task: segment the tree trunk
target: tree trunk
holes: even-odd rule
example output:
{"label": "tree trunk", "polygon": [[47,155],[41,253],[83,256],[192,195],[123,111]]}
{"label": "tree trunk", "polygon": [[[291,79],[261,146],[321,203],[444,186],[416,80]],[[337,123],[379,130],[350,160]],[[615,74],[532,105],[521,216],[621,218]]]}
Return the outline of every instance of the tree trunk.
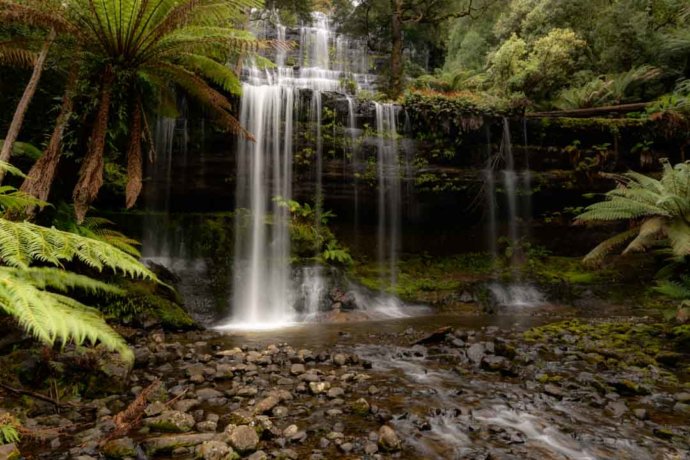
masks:
{"label": "tree trunk", "polygon": [[83,222],[90,205],[96,198],[103,183],[103,174],[104,160],[103,156],[107,131],[110,105],[114,76],[112,68],[107,68],[104,73],[98,108],[91,135],[87,152],[79,172],[79,178],[73,192],[73,196],[75,212],[78,223]]}
{"label": "tree trunk", "polygon": [[134,206],[141,191],[142,187],[142,151],[141,147],[142,137],[142,107],[140,99],[136,99],[130,133],[130,142],[127,157],[127,171],[128,181],[126,187],[126,208],[129,209]]}
{"label": "tree trunk", "polygon": [[[13,118],[8,131],[5,137],[0,156],[0,161],[8,162],[15,142],[17,138],[30,103],[35,93],[42,74],[47,55],[56,35],[55,31],[51,29],[35,63],[32,75],[26,87],[14,114]],[[0,184],[4,178],[5,171],[0,170]]]}
{"label": "tree trunk", "polygon": [[392,45],[390,61],[390,96],[395,99],[399,97],[402,93],[402,80],[403,76],[402,57],[403,44],[402,29],[402,0],[391,0],[391,8],[392,12],[391,19],[391,35]]}
{"label": "tree trunk", "polygon": [[[61,108],[52,134],[48,145],[42,156],[36,161],[30,170],[20,188],[20,191],[33,196],[43,201],[47,201],[55,176],[61,153],[63,135],[72,113],[73,109],[73,97],[77,79],[78,71],[76,65],[70,72],[62,102]],[[25,214],[29,217],[33,217],[37,208],[33,206],[26,209]]]}

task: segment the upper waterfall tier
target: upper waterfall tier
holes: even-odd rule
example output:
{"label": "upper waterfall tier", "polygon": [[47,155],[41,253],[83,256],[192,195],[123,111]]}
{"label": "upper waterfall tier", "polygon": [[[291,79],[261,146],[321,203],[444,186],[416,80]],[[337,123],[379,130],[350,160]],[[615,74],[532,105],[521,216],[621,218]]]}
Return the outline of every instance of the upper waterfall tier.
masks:
{"label": "upper waterfall tier", "polygon": [[315,12],[312,16],[312,22],[293,29],[288,28],[278,22],[277,15],[258,18],[253,22],[253,31],[259,38],[292,41],[300,45],[292,50],[277,49],[272,57],[277,67],[261,69],[252,65],[245,68],[243,77],[246,82],[253,85],[278,85],[318,91],[331,91],[351,93],[361,90],[371,90],[376,80],[376,76],[369,73],[370,63],[365,41],[352,39],[344,35],[336,33],[332,26],[331,20],[325,13]]}

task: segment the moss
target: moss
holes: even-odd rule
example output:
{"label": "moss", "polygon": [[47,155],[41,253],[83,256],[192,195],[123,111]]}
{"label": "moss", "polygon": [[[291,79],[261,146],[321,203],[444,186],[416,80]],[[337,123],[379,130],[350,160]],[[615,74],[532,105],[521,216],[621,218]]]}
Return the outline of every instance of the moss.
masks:
{"label": "moss", "polygon": [[403,299],[412,301],[427,300],[430,294],[452,294],[466,287],[470,287],[473,282],[482,279],[487,279],[492,272],[493,262],[489,254],[479,253],[470,253],[449,257],[436,257],[425,255],[409,258],[399,261],[396,286],[390,287],[388,267],[382,268],[375,263],[359,263],[352,266],[349,274],[360,283],[371,290],[383,290],[399,296]]}
{"label": "moss", "polygon": [[562,381],[563,381],[563,377],[559,375],[540,374],[536,376],[536,380],[540,383],[544,384],[551,383],[558,383]]}
{"label": "moss", "polygon": [[[530,329],[523,334],[524,339],[531,342],[543,342],[562,345],[585,352],[584,359],[592,364],[600,364],[608,368],[628,368],[632,366],[643,368],[670,363],[660,363],[657,358],[675,350],[678,346],[669,326],[663,323],[655,324],[640,324],[625,322],[608,322],[592,323],[574,320],[546,325]],[[678,360],[687,359],[687,355],[677,356]]]}

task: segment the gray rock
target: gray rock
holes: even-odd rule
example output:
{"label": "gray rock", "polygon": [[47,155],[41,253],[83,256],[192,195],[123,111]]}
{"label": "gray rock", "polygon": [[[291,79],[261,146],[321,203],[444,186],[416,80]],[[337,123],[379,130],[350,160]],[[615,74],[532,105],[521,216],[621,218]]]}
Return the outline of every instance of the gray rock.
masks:
{"label": "gray rock", "polygon": [[223,442],[213,440],[211,441],[205,441],[196,448],[197,457],[206,460],[223,460],[229,457],[229,454],[231,454],[232,450],[228,445]]}
{"label": "gray rock", "polygon": [[199,405],[200,401],[197,399],[184,399],[176,401],[174,405],[174,409],[183,412],[188,412]]}
{"label": "gray rock", "polygon": [[396,432],[390,427],[386,425],[382,425],[380,428],[378,433],[379,437],[378,444],[380,448],[386,451],[395,451],[400,450],[401,446],[401,442]]}
{"label": "gray rock", "polygon": [[690,404],[683,403],[681,402],[677,402],[673,407],[674,412],[680,413],[682,414],[686,414],[690,415]]}
{"label": "gray rock", "polygon": [[277,406],[272,409],[272,415],[277,418],[284,418],[288,416],[289,411],[287,407],[283,406]]}
{"label": "gray rock", "polygon": [[614,417],[618,418],[627,412],[628,408],[624,401],[620,400],[616,401],[609,402],[606,406],[606,408]]}
{"label": "gray rock", "polygon": [[466,353],[468,357],[475,365],[479,365],[483,358],[486,353],[485,347],[483,343],[475,343],[468,348]]}
{"label": "gray rock", "polygon": [[[116,439],[109,441],[103,446],[102,451],[108,458],[117,459],[121,459],[129,457],[136,457],[136,446],[133,440],[127,436],[122,438]],[[4,459],[5,458],[0,455],[0,458]]]}
{"label": "gray rock", "polygon": [[217,423],[216,421],[206,420],[207,421],[203,421],[196,424],[196,430],[200,432],[216,432],[217,428]]}
{"label": "gray rock", "polygon": [[178,433],[181,433],[191,431],[195,424],[195,420],[193,416],[187,413],[176,411],[166,411],[156,417],[148,418],[144,419],[144,425],[155,431]]}
{"label": "gray rock", "polygon": [[166,404],[160,401],[156,401],[147,406],[144,411],[145,415],[149,417],[159,415],[167,409]]}
{"label": "gray rock", "polygon": [[299,363],[295,363],[297,364],[293,364],[290,368],[290,373],[293,375],[298,375],[303,374],[306,370],[304,365]]}
{"label": "gray rock", "polygon": [[332,359],[334,364],[338,366],[344,366],[347,362],[347,355],[340,353],[334,355]]}
{"label": "gray rock", "polygon": [[17,460],[21,457],[21,453],[17,447],[14,443],[9,443],[11,444],[0,445],[0,459],[5,460]]}
{"label": "gray rock", "polygon": [[309,385],[310,391],[315,395],[321,394],[328,391],[332,385],[328,382],[310,382]]}
{"label": "gray rock", "polygon": [[262,400],[255,405],[254,412],[257,414],[262,414],[272,410],[276,406],[278,405],[280,401],[278,397],[272,395]]}
{"label": "gray rock", "polygon": [[150,456],[156,455],[161,453],[172,452],[175,448],[184,447],[192,447],[201,444],[206,441],[210,441],[215,437],[215,433],[202,433],[200,434],[193,434],[171,435],[149,438],[143,441],[142,445],[146,453]]}
{"label": "gray rock", "polygon": [[368,455],[372,455],[378,452],[378,446],[376,443],[372,442],[367,442],[364,447],[364,453]]}
{"label": "gray rock", "polygon": [[686,392],[679,392],[681,393],[676,393],[674,396],[677,402],[685,403],[690,402],[690,393]]}
{"label": "gray rock", "polygon": [[219,391],[215,389],[211,388],[203,388],[195,391],[198,399],[202,401],[218,398],[221,398],[225,395]]}
{"label": "gray rock", "polygon": [[242,454],[249,453],[255,451],[259,442],[259,438],[254,428],[247,425],[242,425],[240,426],[230,426],[228,431],[229,435],[229,443],[233,448]]}
{"label": "gray rock", "polygon": [[355,414],[362,415],[367,415],[370,411],[370,406],[366,399],[362,398],[360,398],[351,405],[352,409]]}
{"label": "gray rock", "polygon": [[299,432],[299,429],[297,425],[292,424],[283,430],[283,436],[286,438],[290,438],[295,435]]}
{"label": "gray rock", "polygon": [[345,390],[343,388],[339,387],[334,387],[330,389],[329,389],[327,393],[327,396],[332,399],[341,397],[345,394]]}
{"label": "gray rock", "polygon": [[349,453],[354,447],[354,445],[352,443],[346,442],[339,445],[340,450],[344,452],[345,453]]}
{"label": "gray rock", "polygon": [[247,456],[247,460],[268,460],[268,455],[263,451],[258,451],[251,454],[248,458]]}

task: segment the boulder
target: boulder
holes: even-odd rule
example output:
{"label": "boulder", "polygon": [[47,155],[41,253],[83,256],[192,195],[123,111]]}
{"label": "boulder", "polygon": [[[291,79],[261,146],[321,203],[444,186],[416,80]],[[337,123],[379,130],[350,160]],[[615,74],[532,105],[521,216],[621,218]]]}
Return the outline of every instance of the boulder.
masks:
{"label": "boulder", "polygon": [[136,446],[133,440],[127,436],[119,439],[110,440],[103,446],[102,451],[107,458],[114,459],[122,459],[130,457],[136,457]]}
{"label": "boulder", "polygon": [[154,417],[144,419],[144,425],[154,431],[178,433],[182,433],[191,431],[195,424],[195,420],[192,415],[179,411],[164,411],[161,415]]}
{"label": "boulder", "polygon": [[228,445],[220,441],[211,440],[203,442],[201,445],[197,446],[196,450],[197,458],[205,460],[224,460],[230,458],[232,453],[234,453]]}
{"label": "boulder", "polygon": [[379,436],[378,445],[382,450],[391,452],[400,450],[402,444],[396,432],[390,426],[384,425],[380,427],[378,434]]}
{"label": "boulder", "polygon": [[236,426],[231,425],[226,428],[226,432],[229,436],[229,444],[237,451],[242,454],[250,453],[256,450],[259,442],[259,438],[254,428],[247,425]]}

